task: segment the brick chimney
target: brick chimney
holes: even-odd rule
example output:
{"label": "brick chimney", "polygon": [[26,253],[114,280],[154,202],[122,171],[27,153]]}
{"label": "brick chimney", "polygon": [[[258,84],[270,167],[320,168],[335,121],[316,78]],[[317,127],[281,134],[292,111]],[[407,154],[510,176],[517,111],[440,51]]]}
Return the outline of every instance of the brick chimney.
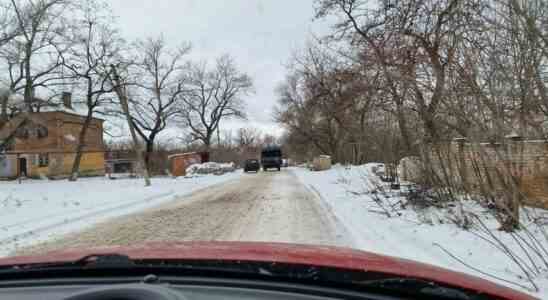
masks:
{"label": "brick chimney", "polygon": [[68,109],[73,109],[72,104],[72,93],[68,92],[63,92],[62,95],[62,99],[64,107]]}

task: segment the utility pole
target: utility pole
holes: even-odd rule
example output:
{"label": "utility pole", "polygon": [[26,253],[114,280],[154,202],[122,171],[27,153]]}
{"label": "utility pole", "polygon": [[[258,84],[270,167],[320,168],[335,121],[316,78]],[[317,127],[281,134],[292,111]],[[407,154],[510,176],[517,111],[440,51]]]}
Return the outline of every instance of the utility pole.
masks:
{"label": "utility pole", "polygon": [[133,142],[139,166],[142,171],[145,182],[145,186],[150,186],[151,184],[149,173],[144,160],[143,155],[143,149],[142,145],[139,141],[130,115],[126,88],[122,83],[115,66],[111,65],[112,72],[113,76],[114,89],[120,101],[121,106],[124,114],[128,123],[128,125]]}

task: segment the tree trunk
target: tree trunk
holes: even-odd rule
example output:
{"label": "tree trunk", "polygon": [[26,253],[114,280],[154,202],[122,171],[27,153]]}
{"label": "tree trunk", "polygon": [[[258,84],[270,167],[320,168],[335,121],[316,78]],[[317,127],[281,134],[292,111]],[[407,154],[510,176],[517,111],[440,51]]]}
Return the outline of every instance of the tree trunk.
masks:
{"label": "tree trunk", "polygon": [[210,140],[206,139],[205,141],[204,139],[204,143],[205,151],[210,151],[211,147],[211,143]]}
{"label": "tree trunk", "polygon": [[32,105],[33,92],[32,89],[33,89],[31,84],[27,84],[25,87],[24,92],[24,100],[25,104],[26,112],[31,113],[33,112]]}
{"label": "tree trunk", "polygon": [[509,161],[513,157],[523,161],[523,145],[518,141],[509,141],[507,153],[508,156],[506,164],[506,174],[508,185],[511,190],[504,200],[504,216],[502,221],[500,230],[508,232],[512,232],[520,228],[520,215],[519,213],[522,201],[520,189],[522,178],[522,170],[520,165],[516,166]]}
{"label": "tree trunk", "polygon": [[9,96],[7,95],[2,95],[0,100],[1,102],[0,121],[0,129],[8,120],[8,116],[7,109]]}
{"label": "tree trunk", "polygon": [[408,155],[414,153],[413,148],[413,147],[409,134],[407,126],[407,121],[405,113],[403,109],[403,105],[398,101],[397,106],[397,113],[396,111],[398,122],[398,126],[400,130],[400,134],[403,140],[404,148],[405,146],[404,152]]}
{"label": "tree trunk", "polygon": [[142,170],[143,175],[145,183],[145,186],[150,186],[151,184],[149,173],[143,158],[143,153],[141,145],[139,142],[137,134],[135,130],[129,110],[129,107],[126,90],[122,87],[116,68],[112,65],[114,80],[114,88],[117,95],[120,101],[121,106],[124,114],[126,118],[130,132],[133,142],[138,162]]}
{"label": "tree trunk", "polygon": [[26,50],[25,71],[25,78],[24,99],[25,106],[28,113],[33,113],[32,104],[34,96],[33,85],[32,78],[30,74],[31,70],[31,63],[30,59],[32,54],[32,50],[28,45]]}
{"label": "tree trunk", "polygon": [[146,163],[143,157],[143,153],[141,144],[139,141],[131,120],[131,116],[129,112],[129,108],[127,100],[125,93],[121,96],[121,100],[125,116],[127,120],[130,132],[133,142],[138,162],[142,171],[145,183],[145,186],[150,186],[151,184],[150,178]]}
{"label": "tree trunk", "polygon": [[154,138],[152,137],[146,141],[146,145],[145,158],[145,164],[147,169],[150,175],[151,171],[151,163],[150,158],[151,160],[151,154],[153,153],[154,149]]}
{"label": "tree trunk", "polygon": [[206,151],[210,151],[211,149],[211,141],[213,137],[213,131],[208,131],[204,140],[203,139],[205,150]]}
{"label": "tree trunk", "polygon": [[76,154],[69,179],[69,181],[77,181],[79,174],[79,170],[81,162],[81,159],[83,155],[83,151],[85,146],[85,138],[90,124],[91,124],[93,113],[92,109],[88,109],[88,112],[82,128],[79,134],[78,143],[76,150]]}
{"label": "tree trunk", "polygon": [[217,137],[217,142],[219,146],[221,146],[221,142],[220,131],[219,125],[217,125],[217,131],[216,129]]}
{"label": "tree trunk", "polygon": [[508,199],[506,199],[505,204],[506,207],[502,208],[505,210],[499,230],[507,232],[513,232],[519,229],[520,225],[520,218],[519,214],[520,206],[520,196],[519,191],[516,187],[512,187],[512,192]]}

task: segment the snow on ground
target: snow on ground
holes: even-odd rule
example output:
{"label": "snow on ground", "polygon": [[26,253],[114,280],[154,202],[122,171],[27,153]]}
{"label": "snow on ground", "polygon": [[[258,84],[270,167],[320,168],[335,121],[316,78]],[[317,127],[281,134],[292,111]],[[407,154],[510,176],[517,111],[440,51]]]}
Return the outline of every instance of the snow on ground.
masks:
{"label": "snow on ground", "polygon": [[152,187],[144,187],[143,179],[119,179],[113,180],[106,178],[81,178],[77,182],[38,180],[26,180],[19,184],[15,182],[0,182],[0,256],[10,255],[19,247],[26,246],[53,238],[63,234],[80,230],[111,218],[135,212],[173,200],[203,188],[237,178],[241,175],[241,171],[220,176],[209,175],[205,176],[194,176],[186,178],[175,178],[166,177],[152,178]]}
{"label": "snow on ground", "polygon": [[[537,293],[488,276],[463,265],[435,245],[440,244],[453,255],[471,266],[489,274],[518,283],[524,286],[530,286],[526,280],[520,279],[520,269],[511,259],[493,246],[473,233],[459,228],[446,220],[452,212],[432,210],[419,214],[410,208],[399,210],[401,216],[388,218],[374,200],[372,194],[364,193],[371,187],[364,181],[376,179],[372,169],[380,164],[369,164],[361,167],[348,167],[336,166],[330,170],[322,172],[314,172],[301,168],[292,169],[299,179],[322,199],[327,209],[331,211],[351,236],[355,247],[364,250],[423,262],[485,278],[503,285],[522,290],[542,299],[548,299],[548,274],[541,275],[535,281],[541,291]],[[466,209],[480,215],[486,225],[514,251],[523,255],[518,246],[509,235],[496,230],[497,224],[495,220],[487,216],[485,210],[469,200],[464,203]],[[548,240],[531,225],[530,231],[548,248]],[[541,213],[548,217],[548,211],[536,210]],[[400,199],[396,197],[390,201],[397,203]]]}
{"label": "snow on ground", "polygon": [[198,164],[194,164],[190,166],[186,169],[186,173],[191,175],[198,174],[223,174],[229,172],[235,172],[235,163],[224,163],[208,162],[206,163]]}

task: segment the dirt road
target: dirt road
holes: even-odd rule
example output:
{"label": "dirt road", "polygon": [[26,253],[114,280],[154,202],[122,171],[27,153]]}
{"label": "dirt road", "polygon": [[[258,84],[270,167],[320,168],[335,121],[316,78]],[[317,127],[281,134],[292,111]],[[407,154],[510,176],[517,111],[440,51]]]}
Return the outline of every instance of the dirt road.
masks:
{"label": "dirt road", "polygon": [[263,172],[256,174],[244,174],[238,179],[200,191],[167,204],[144,212],[114,219],[91,228],[47,243],[23,250],[22,252],[41,252],[68,247],[77,247],[123,245],[155,241],[218,240],[233,241],[262,241],[300,243],[331,245],[344,245],[343,234],[337,232],[337,227],[314,195],[305,187],[298,180],[289,170],[280,172]]}

